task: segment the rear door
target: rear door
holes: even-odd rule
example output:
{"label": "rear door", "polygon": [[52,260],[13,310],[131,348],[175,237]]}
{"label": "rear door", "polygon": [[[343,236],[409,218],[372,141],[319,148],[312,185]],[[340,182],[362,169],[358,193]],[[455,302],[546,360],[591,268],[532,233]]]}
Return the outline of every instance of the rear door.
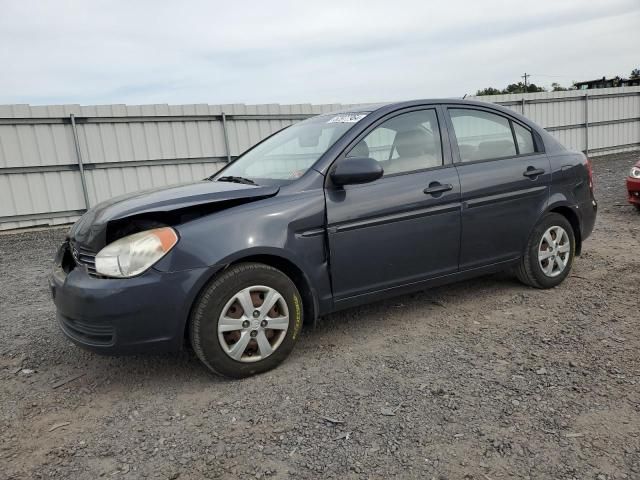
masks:
{"label": "rear door", "polygon": [[462,223],[460,271],[513,259],[522,255],[530,232],[547,205],[551,174],[549,161],[542,148],[542,143],[528,127],[507,115],[489,108],[449,105],[447,118],[454,159],[461,183]]}
{"label": "rear door", "polygon": [[451,162],[448,142],[442,142],[440,124],[442,120],[436,107],[422,108],[393,113],[373,125],[357,139],[336,162],[347,161],[349,156],[370,157],[380,162],[384,169],[383,177],[370,183],[340,187],[326,186],[327,217],[332,283],[336,301],[364,294],[408,284],[457,271],[458,265],[460,230],[460,189],[457,171]]}

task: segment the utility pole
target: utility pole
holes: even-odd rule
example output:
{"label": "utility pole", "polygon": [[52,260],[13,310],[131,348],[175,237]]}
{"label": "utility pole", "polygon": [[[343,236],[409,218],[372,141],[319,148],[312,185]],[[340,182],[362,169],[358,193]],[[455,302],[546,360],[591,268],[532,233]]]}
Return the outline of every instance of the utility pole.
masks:
{"label": "utility pole", "polygon": [[528,77],[532,76],[530,75],[525,72],[523,76],[520,78],[523,78],[524,79],[525,93],[528,91]]}

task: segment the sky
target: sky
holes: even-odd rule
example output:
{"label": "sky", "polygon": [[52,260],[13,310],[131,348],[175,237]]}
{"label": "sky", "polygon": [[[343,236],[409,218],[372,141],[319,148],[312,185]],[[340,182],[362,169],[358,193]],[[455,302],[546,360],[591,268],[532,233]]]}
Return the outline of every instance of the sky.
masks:
{"label": "sky", "polygon": [[531,74],[529,82],[549,86],[553,81],[568,86],[574,81],[615,75],[628,76],[633,68],[640,68],[640,0],[542,0],[522,2],[487,0],[368,0],[364,1],[152,0],[0,0],[0,104],[17,103],[46,104],[253,103],[357,103],[443,97],[458,97],[488,86],[502,87],[522,80],[524,72]]}

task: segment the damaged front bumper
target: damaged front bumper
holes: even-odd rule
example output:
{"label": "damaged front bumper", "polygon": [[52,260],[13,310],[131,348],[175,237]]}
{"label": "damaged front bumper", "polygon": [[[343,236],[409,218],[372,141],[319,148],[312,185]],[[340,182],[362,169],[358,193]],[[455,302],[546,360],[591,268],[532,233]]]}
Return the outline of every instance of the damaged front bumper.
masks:
{"label": "damaged front bumper", "polygon": [[178,272],[160,272],[152,268],[137,277],[124,279],[98,278],[82,266],[73,262],[68,243],[60,247],[49,280],[50,289],[57,311],[57,319],[61,329],[68,338],[78,345],[100,353],[111,354],[120,354],[144,352],[167,352],[180,350],[184,342],[184,332],[192,303],[199,290],[209,277],[209,268],[192,269]]}

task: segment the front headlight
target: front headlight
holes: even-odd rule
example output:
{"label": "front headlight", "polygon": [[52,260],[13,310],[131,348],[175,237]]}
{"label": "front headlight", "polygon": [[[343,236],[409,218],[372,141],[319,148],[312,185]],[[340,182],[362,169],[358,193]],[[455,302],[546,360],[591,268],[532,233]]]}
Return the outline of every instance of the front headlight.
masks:
{"label": "front headlight", "polygon": [[175,230],[169,227],[162,227],[133,234],[119,239],[103,248],[96,256],[95,263],[97,273],[108,277],[125,278],[136,276],[149,268],[159,260],[174,247],[178,240]]}
{"label": "front headlight", "polygon": [[640,178],[640,167],[636,166],[633,166],[630,171],[630,177],[635,178]]}

